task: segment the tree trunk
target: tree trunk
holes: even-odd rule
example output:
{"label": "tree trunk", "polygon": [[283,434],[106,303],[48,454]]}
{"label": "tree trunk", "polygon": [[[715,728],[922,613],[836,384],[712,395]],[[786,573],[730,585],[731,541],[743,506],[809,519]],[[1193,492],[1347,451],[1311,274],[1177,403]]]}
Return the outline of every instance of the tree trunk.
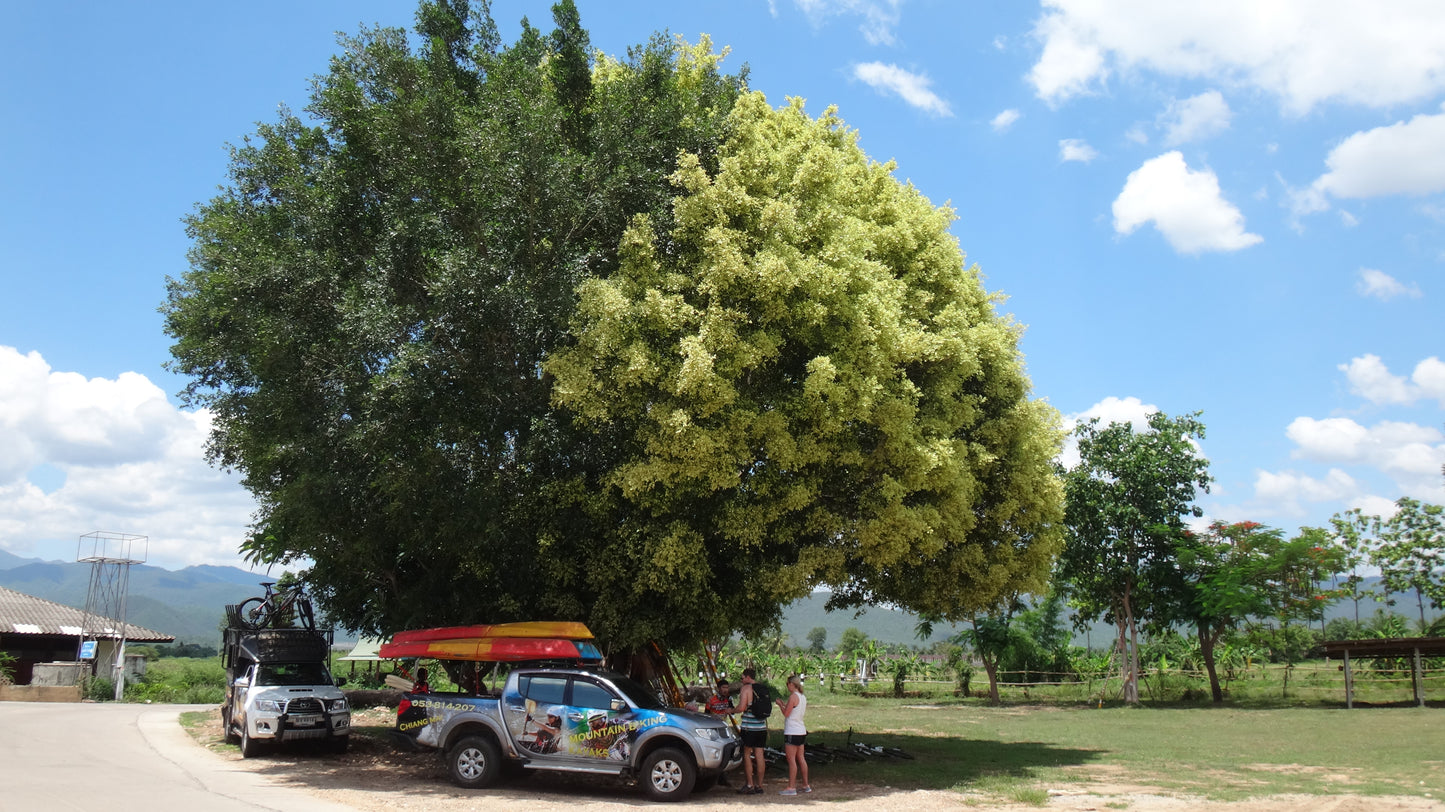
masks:
{"label": "tree trunk", "polygon": [[990,704],[995,705],[1001,704],[998,685],[997,664],[996,660],[985,657],[982,657],[989,682],[989,692]]}
{"label": "tree trunk", "polygon": [[1124,687],[1124,701],[1129,704],[1139,704],[1138,680],[1139,668],[1137,637],[1137,629],[1132,612],[1130,600],[1130,588],[1126,587],[1123,596],[1123,619],[1127,627],[1129,636],[1126,648],[1126,666],[1128,670],[1125,676]]}
{"label": "tree trunk", "polygon": [[1214,704],[1222,704],[1223,698],[1222,689],[1217,674],[1215,659],[1215,644],[1219,633],[1209,631],[1206,624],[1201,622],[1197,625],[1198,637],[1201,648],[1201,656],[1204,662],[1210,685],[1212,700]]}

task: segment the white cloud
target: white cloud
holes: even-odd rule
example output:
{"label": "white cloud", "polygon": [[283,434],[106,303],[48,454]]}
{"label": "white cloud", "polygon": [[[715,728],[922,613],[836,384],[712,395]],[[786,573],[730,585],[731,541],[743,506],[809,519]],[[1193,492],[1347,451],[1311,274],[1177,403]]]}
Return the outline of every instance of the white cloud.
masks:
{"label": "white cloud", "polygon": [[929,89],[931,82],[925,75],[915,74],[891,64],[873,62],[855,65],[854,76],[875,88],[896,94],[913,106],[935,115],[952,116],[949,105]]}
{"label": "white cloud", "polygon": [[1441,466],[1445,461],[1445,436],[1437,429],[1412,423],[1384,421],[1367,428],[1348,418],[1317,419],[1300,416],[1289,425],[1285,435],[1297,445],[1292,457],[1328,464],[1370,466],[1389,475],[1408,492],[1418,492],[1422,487],[1428,490],[1438,488]]}
{"label": "white cloud", "polygon": [[[1148,427],[1148,416],[1159,411],[1157,405],[1145,404],[1137,397],[1120,398],[1109,396],[1080,413],[1066,416],[1063,421],[1063,429],[1067,432],[1072,432],[1075,427],[1097,417],[1101,424],[1124,423],[1130,424],[1136,431],[1146,431]],[[1059,458],[1065,468],[1072,468],[1080,462],[1076,437],[1068,436]]]}
{"label": "white cloud", "polygon": [[1214,0],[1208,3],[1163,3],[1152,0],[1043,0],[1044,11],[1032,33],[1042,44],[1041,56],[1028,75],[1039,97],[1052,104],[1092,91],[1115,74],[1150,71],[1172,77],[1192,78],[1262,90],[1278,97],[1287,111],[1302,115],[1320,103],[1335,100],[1380,108],[1430,98],[1445,88],[1445,5],[1431,0],[1401,0],[1361,3],[1350,0],[1273,0],[1263,6],[1255,0]]}
{"label": "white cloud", "polygon": [[[1445,464],[1445,433],[1436,427],[1395,420],[1384,420],[1368,426],[1346,417],[1317,418],[1297,417],[1286,429],[1286,437],[1295,444],[1291,457],[1334,467],[1324,482],[1292,472],[1259,474],[1255,489],[1261,500],[1285,501],[1297,507],[1299,501],[1340,501],[1374,515],[1385,515],[1393,511],[1390,503],[1402,495],[1438,502],[1445,500],[1440,468]],[[1377,356],[1364,355],[1338,368],[1345,373],[1353,392],[1379,406],[1410,405],[1422,399],[1436,399],[1445,408],[1445,364],[1433,356],[1418,363],[1410,380],[1392,374]],[[1340,470],[1351,466],[1363,472],[1379,472],[1392,482],[1389,498],[1371,494],[1362,486],[1351,487],[1352,478]]]}
{"label": "white cloud", "polygon": [[1165,130],[1164,143],[1169,146],[1179,145],[1212,137],[1228,129],[1231,121],[1231,110],[1219,91],[1211,90],[1184,100],[1173,100],[1160,118],[1160,126]]}
{"label": "white cloud", "polygon": [[1179,151],[1172,151],[1146,162],[1128,176],[1124,188],[1113,203],[1114,226],[1117,233],[1126,235],[1151,221],[1177,252],[1194,254],[1206,251],[1232,251],[1245,248],[1263,241],[1260,236],[1245,232],[1243,214],[1222,197],[1217,178],[1210,170],[1190,171]]}
{"label": "white cloud", "polygon": [[862,16],[864,20],[859,29],[869,43],[876,45],[893,45],[896,41],[894,31],[900,19],[899,9],[903,0],[795,0],[796,5],[818,26],[825,18],[837,16]]}
{"label": "white cloud", "polygon": [[1312,502],[1346,501],[1361,494],[1363,489],[1357,481],[1339,468],[1331,468],[1322,480],[1292,471],[1277,472],[1257,471],[1254,487],[1256,499],[1273,505],[1283,512],[1294,515],[1301,515],[1300,502]]}
{"label": "white cloud", "polygon": [[1339,213],[1341,224],[1347,228],[1355,228],[1359,223],[1358,218],[1351,213],[1342,209]]}
{"label": "white cloud", "polygon": [[990,126],[997,132],[1002,132],[1006,131],[1017,121],[1021,118],[1020,112],[1016,109],[1009,108],[996,115],[990,122]]}
{"label": "white cloud", "polygon": [[1377,405],[1412,405],[1421,399],[1434,399],[1445,409],[1445,363],[1437,357],[1426,358],[1417,364],[1409,381],[1403,377],[1392,374],[1377,355],[1367,354],[1353,359],[1347,364],[1338,365],[1338,369],[1345,373],[1352,392]]}
{"label": "white cloud", "polygon": [[1364,296],[1387,300],[1402,295],[1414,298],[1419,298],[1423,295],[1417,285],[1412,284],[1407,286],[1388,274],[1376,269],[1360,268],[1357,291]]}
{"label": "white cloud", "polygon": [[[256,505],[234,476],[210,468],[203,455],[211,419],[209,413],[180,411],[170,404],[161,390],[143,376],[129,371],[111,380],[53,371],[37,352],[23,355],[13,348],[0,346],[0,447],[11,453],[0,455],[0,547],[19,554],[55,558],[73,554],[80,535],[100,529],[149,536],[149,562],[172,569],[199,563],[238,564],[237,549]],[[32,481],[37,470],[59,471],[64,481],[47,492]]]}
{"label": "white cloud", "polygon": [[1149,136],[1142,126],[1136,124],[1128,129],[1124,135],[1125,139],[1133,143],[1146,146],[1149,142]]}
{"label": "white cloud", "polygon": [[1439,147],[1445,140],[1445,113],[1417,115],[1409,121],[1355,133],[1334,148],[1326,159],[1328,171],[1299,193],[1306,206],[1302,214],[1328,209],[1327,195],[1337,198],[1367,198],[1390,195],[1423,195],[1445,191],[1445,151]]}
{"label": "white cloud", "polygon": [[1060,162],[1078,162],[1089,163],[1098,156],[1097,151],[1083,140],[1079,139],[1063,139],[1059,141],[1060,153]]}

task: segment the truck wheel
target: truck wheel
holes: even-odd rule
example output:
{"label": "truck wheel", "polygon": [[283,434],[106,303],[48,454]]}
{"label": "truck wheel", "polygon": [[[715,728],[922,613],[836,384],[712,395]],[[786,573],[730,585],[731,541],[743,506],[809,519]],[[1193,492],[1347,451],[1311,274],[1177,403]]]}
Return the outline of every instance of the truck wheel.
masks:
{"label": "truck wheel", "polygon": [[696,780],[696,770],[689,758],[674,748],[660,748],[649,753],[642,763],[639,776],[645,792],[654,801],[675,801],[687,797],[691,792]]}
{"label": "truck wheel", "polygon": [[472,789],[484,788],[494,783],[500,771],[501,756],[496,746],[491,740],[481,736],[467,736],[456,742],[449,750],[447,756],[448,767],[453,782],[462,787]]}
{"label": "truck wheel", "polygon": [[261,743],[249,735],[249,724],[241,724],[240,745],[241,753],[243,758],[251,758],[260,754],[261,750]]}

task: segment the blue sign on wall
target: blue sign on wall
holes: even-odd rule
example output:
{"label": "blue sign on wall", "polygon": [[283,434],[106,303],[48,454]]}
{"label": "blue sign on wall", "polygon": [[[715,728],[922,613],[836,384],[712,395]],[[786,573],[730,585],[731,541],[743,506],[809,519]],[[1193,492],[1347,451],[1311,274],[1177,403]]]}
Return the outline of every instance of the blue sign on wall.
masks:
{"label": "blue sign on wall", "polygon": [[80,652],[80,659],[85,660],[94,659],[96,653],[97,641],[93,640],[82,641]]}

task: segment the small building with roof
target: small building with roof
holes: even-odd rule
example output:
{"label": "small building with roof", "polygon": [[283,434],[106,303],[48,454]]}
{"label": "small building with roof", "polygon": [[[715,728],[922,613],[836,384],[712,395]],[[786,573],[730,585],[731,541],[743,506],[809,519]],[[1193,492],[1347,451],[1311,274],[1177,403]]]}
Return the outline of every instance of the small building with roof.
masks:
{"label": "small building with roof", "polygon": [[[14,658],[11,682],[15,685],[31,685],[37,666],[53,663],[76,663],[81,642],[82,628],[86,620],[83,610],[0,587],[0,650]],[[122,624],[117,620],[102,617],[91,619],[91,631],[98,644],[89,671],[92,676],[113,678],[116,645],[123,638],[128,643],[150,644],[175,642],[173,636],[132,624],[126,624],[122,633]]]}

